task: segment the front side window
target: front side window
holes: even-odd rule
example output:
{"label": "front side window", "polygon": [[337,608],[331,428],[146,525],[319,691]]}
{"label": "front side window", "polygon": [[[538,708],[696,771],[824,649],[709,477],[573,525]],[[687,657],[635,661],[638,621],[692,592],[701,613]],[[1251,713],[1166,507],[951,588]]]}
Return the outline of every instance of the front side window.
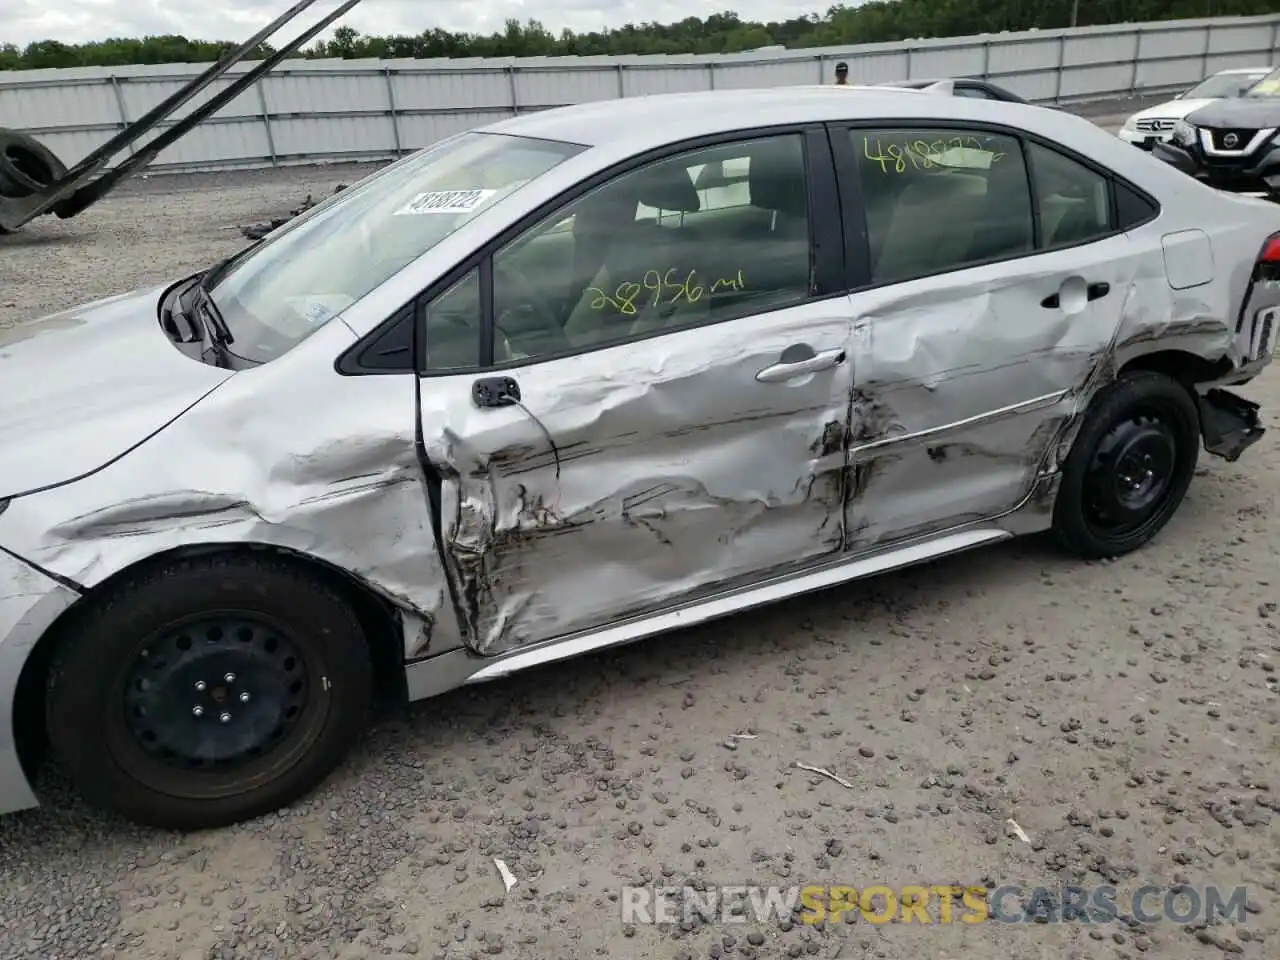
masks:
{"label": "front side window", "polygon": [[586,148],[572,144],[472,131],[413,156],[356,185],[264,241],[238,261],[211,285],[211,295],[235,338],[230,350],[250,362],[265,362],[280,356],[480,213]]}
{"label": "front side window", "polygon": [[807,173],[802,136],[785,135],[712,146],[654,162],[615,178],[552,214],[493,255],[494,360],[498,363],[569,353],[800,303],[811,295],[812,275]]}
{"label": "front side window", "polygon": [[913,128],[909,129],[854,129],[850,131],[859,165],[870,252],[872,284],[894,282],[962,268],[991,259],[1033,252],[1034,232],[1031,199],[1022,151],[1016,138],[979,131]]}

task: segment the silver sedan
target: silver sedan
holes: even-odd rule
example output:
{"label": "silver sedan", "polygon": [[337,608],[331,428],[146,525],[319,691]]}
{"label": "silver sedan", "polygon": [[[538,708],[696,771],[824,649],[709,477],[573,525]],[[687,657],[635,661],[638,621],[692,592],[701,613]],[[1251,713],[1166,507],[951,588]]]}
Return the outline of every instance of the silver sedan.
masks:
{"label": "silver sedan", "polygon": [[290,803],[323,781],[359,734],[376,697],[414,699],[1026,533],[1052,530],[1067,550],[1086,558],[1123,555],[1148,543],[1179,509],[1201,450],[1233,460],[1262,435],[1257,407],[1224,388],[1252,380],[1270,361],[1280,321],[1280,208],[1208,189],[1081,119],[1034,106],[881,88],[795,88],[633,98],[530,114],[459,135],[398,161],[202,273],[18,326],[0,344],[0,812],[34,806],[29,745],[47,742],[88,799],[138,821],[185,830],[235,822]]}

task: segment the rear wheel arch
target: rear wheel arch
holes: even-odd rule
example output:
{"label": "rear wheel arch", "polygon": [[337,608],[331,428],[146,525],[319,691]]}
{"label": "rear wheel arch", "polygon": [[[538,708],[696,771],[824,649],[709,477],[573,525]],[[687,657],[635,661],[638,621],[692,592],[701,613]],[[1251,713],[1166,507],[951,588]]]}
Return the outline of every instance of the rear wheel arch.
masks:
{"label": "rear wheel arch", "polygon": [[1193,392],[1196,384],[1214,381],[1228,374],[1232,369],[1231,361],[1225,357],[1213,362],[1203,357],[1183,350],[1168,349],[1142,354],[1128,359],[1117,373],[1117,377],[1133,371],[1145,370],[1162,373],[1174,379]]}
{"label": "rear wheel arch", "polygon": [[139,576],[184,560],[213,557],[260,557],[274,559],[318,581],[352,607],[369,646],[374,669],[375,697],[381,705],[407,702],[402,631],[397,607],[362,580],[337,566],[303,552],[268,544],[239,543],[188,545],[151,555],[117,571],[90,589],[58,617],[33,648],[20,673],[10,720],[24,770],[30,780],[48,744],[45,723],[45,696],[51,660],[59,645],[85,616],[91,616],[97,604],[123,584]]}

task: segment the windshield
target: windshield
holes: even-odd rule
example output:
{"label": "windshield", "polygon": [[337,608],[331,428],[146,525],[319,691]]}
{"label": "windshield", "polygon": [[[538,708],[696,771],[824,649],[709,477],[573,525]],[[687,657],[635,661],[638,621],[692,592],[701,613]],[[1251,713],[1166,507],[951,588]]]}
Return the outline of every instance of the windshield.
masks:
{"label": "windshield", "polygon": [[251,250],[211,286],[210,293],[233,338],[229,351],[247,361],[263,363],[282,355],[328,321],[493,204],[586,148],[579,145],[498,134],[464,133],[390,167],[343,192]]}
{"label": "windshield", "polygon": [[1242,95],[1251,86],[1266,75],[1265,70],[1252,73],[1220,74],[1208,78],[1192,88],[1184,95],[1185,99],[1207,99],[1228,98]]}
{"label": "windshield", "polygon": [[1250,98],[1263,98],[1280,99],[1280,67],[1267,75],[1248,91],[1245,95]]}

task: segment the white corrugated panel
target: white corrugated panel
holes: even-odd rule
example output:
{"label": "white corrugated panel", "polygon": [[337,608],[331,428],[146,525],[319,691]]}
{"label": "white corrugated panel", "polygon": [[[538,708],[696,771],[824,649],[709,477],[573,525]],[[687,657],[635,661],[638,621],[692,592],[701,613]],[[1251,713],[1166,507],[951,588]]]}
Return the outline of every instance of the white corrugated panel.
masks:
{"label": "white corrugated panel", "polygon": [[920,78],[924,79],[982,75],[986,66],[986,51],[982,45],[952,48],[928,48],[912,50],[910,58],[910,70],[912,78]]}
{"label": "white corrugated panel", "polygon": [[1056,36],[1042,40],[1022,41],[1009,43],[991,44],[988,70],[994,75],[1038,71],[1057,68],[1061,43]]}
{"label": "white corrugated panel", "polygon": [[1206,34],[1203,29],[1165,29],[1161,30],[1144,30],[1141,35],[1140,58],[1145,59],[1167,58],[1202,54],[1205,48]]}
{"label": "white corrugated panel", "polygon": [[538,68],[522,68],[514,72],[512,79],[515,85],[517,101],[521,107],[553,106],[613,99],[619,97],[617,71],[609,68],[579,69],[546,69]]}
{"label": "white corrugated panel", "polygon": [[[357,156],[391,156],[399,148],[414,149],[511,114],[559,105],[637,95],[831,82],[835,61],[847,60],[855,84],[914,79],[983,74],[1029,99],[1109,97],[1185,87],[1209,73],[1232,66],[1266,65],[1275,59],[1275,28],[1280,16],[1105,26],[841,47],[699,56],[566,57],[324,61],[291,59],[161,156],[156,166],[238,166]],[[0,72],[0,124],[35,133],[66,162],[74,162],[121,127],[121,113],[134,120],[207,67],[206,63]],[[180,117],[254,66],[242,64],[180,111]]]}

